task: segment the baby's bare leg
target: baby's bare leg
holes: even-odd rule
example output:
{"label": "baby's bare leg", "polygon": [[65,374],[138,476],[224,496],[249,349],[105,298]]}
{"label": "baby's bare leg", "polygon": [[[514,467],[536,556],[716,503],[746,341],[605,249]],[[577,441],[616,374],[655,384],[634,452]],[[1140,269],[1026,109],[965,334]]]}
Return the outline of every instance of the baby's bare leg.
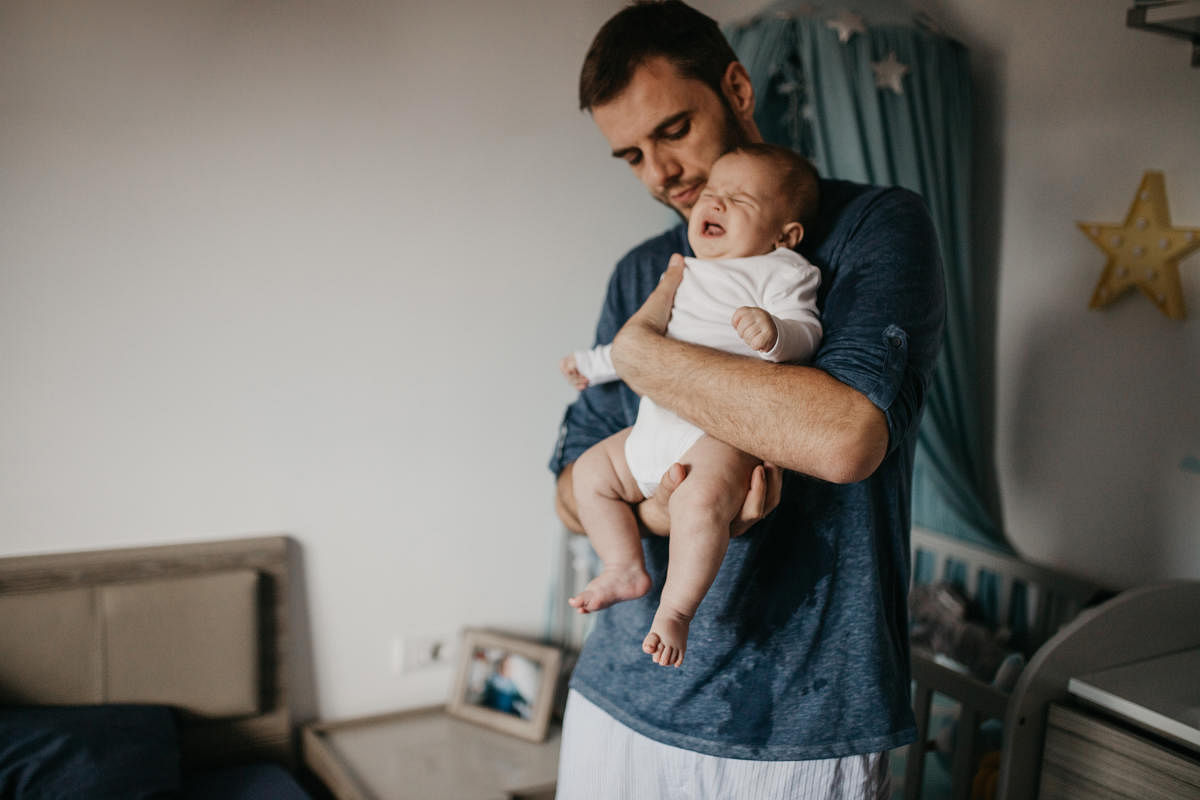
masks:
{"label": "baby's bare leg", "polygon": [[592,446],[580,456],[573,469],[573,484],[579,518],[593,547],[603,563],[603,569],[580,594],[569,599],[568,603],[582,613],[600,610],[616,602],[642,596],[649,590],[651,581],[645,569],[638,523],[631,504],[641,502],[644,498],[626,463],[624,448],[630,429],[626,429]]}
{"label": "baby's bare leg", "polygon": [[671,521],[668,570],[658,609],[642,647],[657,663],[664,666],[680,666],[684,656],[690,622],[718,572],[727,549],[731,522],[740,510],[748,490],[751,473],[760,460],[706,435],[690,448],[680,461],[690,468],[687,476],[671,496],[668,504]]}

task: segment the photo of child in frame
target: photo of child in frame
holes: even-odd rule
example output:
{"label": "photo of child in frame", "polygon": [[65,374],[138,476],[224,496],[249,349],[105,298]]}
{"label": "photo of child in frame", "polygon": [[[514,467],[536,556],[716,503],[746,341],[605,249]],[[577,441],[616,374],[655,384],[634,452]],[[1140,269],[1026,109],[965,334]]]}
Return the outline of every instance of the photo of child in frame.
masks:
{"label": "photo of child in frame", "polygon": [[472,653],[464,699],[467,703],[510,714],[527,720],[533,718],[533,707],[543,680],[541,664],[521,655],[494,647],[475,647]]}

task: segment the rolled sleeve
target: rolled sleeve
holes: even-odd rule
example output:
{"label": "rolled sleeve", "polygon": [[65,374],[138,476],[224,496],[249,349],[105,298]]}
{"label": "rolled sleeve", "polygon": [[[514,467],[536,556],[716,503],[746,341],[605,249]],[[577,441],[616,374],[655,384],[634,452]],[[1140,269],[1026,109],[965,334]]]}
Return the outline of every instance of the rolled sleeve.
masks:
{"label": "rolled sleeve", "polygon": [[898,442],[909,431],[914,412],[920,408],[920,400],[928,379],[916,371],[909,373],[909,336],[904,329],[894,323],[881,329],[877,327],[854,336],[827,337],[819,358],[814,364],[841,382],[865,395],[887,418],[890,444]]}
{"label": "rolled sleeve", "polygon": [[823,314],[825,337],[812,364],[867,397],[885,416],[889,433],[889,452],[908,436],[915,434],[941,342],[944,318],[944,287],[935,233],[922,199],[910,192],[893,189],[881,194],[863,216],[856,235],[847,245],[832,279]]}

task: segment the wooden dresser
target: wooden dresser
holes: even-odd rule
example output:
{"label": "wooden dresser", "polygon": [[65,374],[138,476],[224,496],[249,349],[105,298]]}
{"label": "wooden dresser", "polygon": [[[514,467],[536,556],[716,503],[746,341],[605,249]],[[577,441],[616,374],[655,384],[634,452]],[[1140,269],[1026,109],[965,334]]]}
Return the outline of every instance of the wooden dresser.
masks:
{"label": "wooden dresser", "polygon": [[442,707],[434,707],[341,721],[310,723],[303,728],[304,762],[338,800],[553,800],[561,732],[558,724],[552,725],[546,741],[534,743],[448,715]]}
{"label": "wooden dresser", "polygon": [[1200,648],[1191,648],[1070,678],[1068,685],[1069,700],[1051,705],[1048,714],[1039,795],[1042,800],[1072,800],[1076,798],[1123,798],[1177,800],[1184,798],[1200,799]]}
{"label": "wooden dresser", "polygon": [[1039,800],[1083,800],[1128,798],[1132,800],[1200,800],[1200,754],[1147,734],[1129,725],[1083,708],[1054,704],[1049,710]]}

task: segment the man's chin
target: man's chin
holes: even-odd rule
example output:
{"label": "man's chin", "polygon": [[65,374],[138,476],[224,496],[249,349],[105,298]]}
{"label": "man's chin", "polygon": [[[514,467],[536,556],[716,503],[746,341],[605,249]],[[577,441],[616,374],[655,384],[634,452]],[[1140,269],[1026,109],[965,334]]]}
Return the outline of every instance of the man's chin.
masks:
{"label": "man's chin", "polygon": [[673,203],[668,199],[656,194],[651,194],[653,199],[675,212],[681,219],[685,223],[689,221],[691,211],[694,205],[680,206]]}

